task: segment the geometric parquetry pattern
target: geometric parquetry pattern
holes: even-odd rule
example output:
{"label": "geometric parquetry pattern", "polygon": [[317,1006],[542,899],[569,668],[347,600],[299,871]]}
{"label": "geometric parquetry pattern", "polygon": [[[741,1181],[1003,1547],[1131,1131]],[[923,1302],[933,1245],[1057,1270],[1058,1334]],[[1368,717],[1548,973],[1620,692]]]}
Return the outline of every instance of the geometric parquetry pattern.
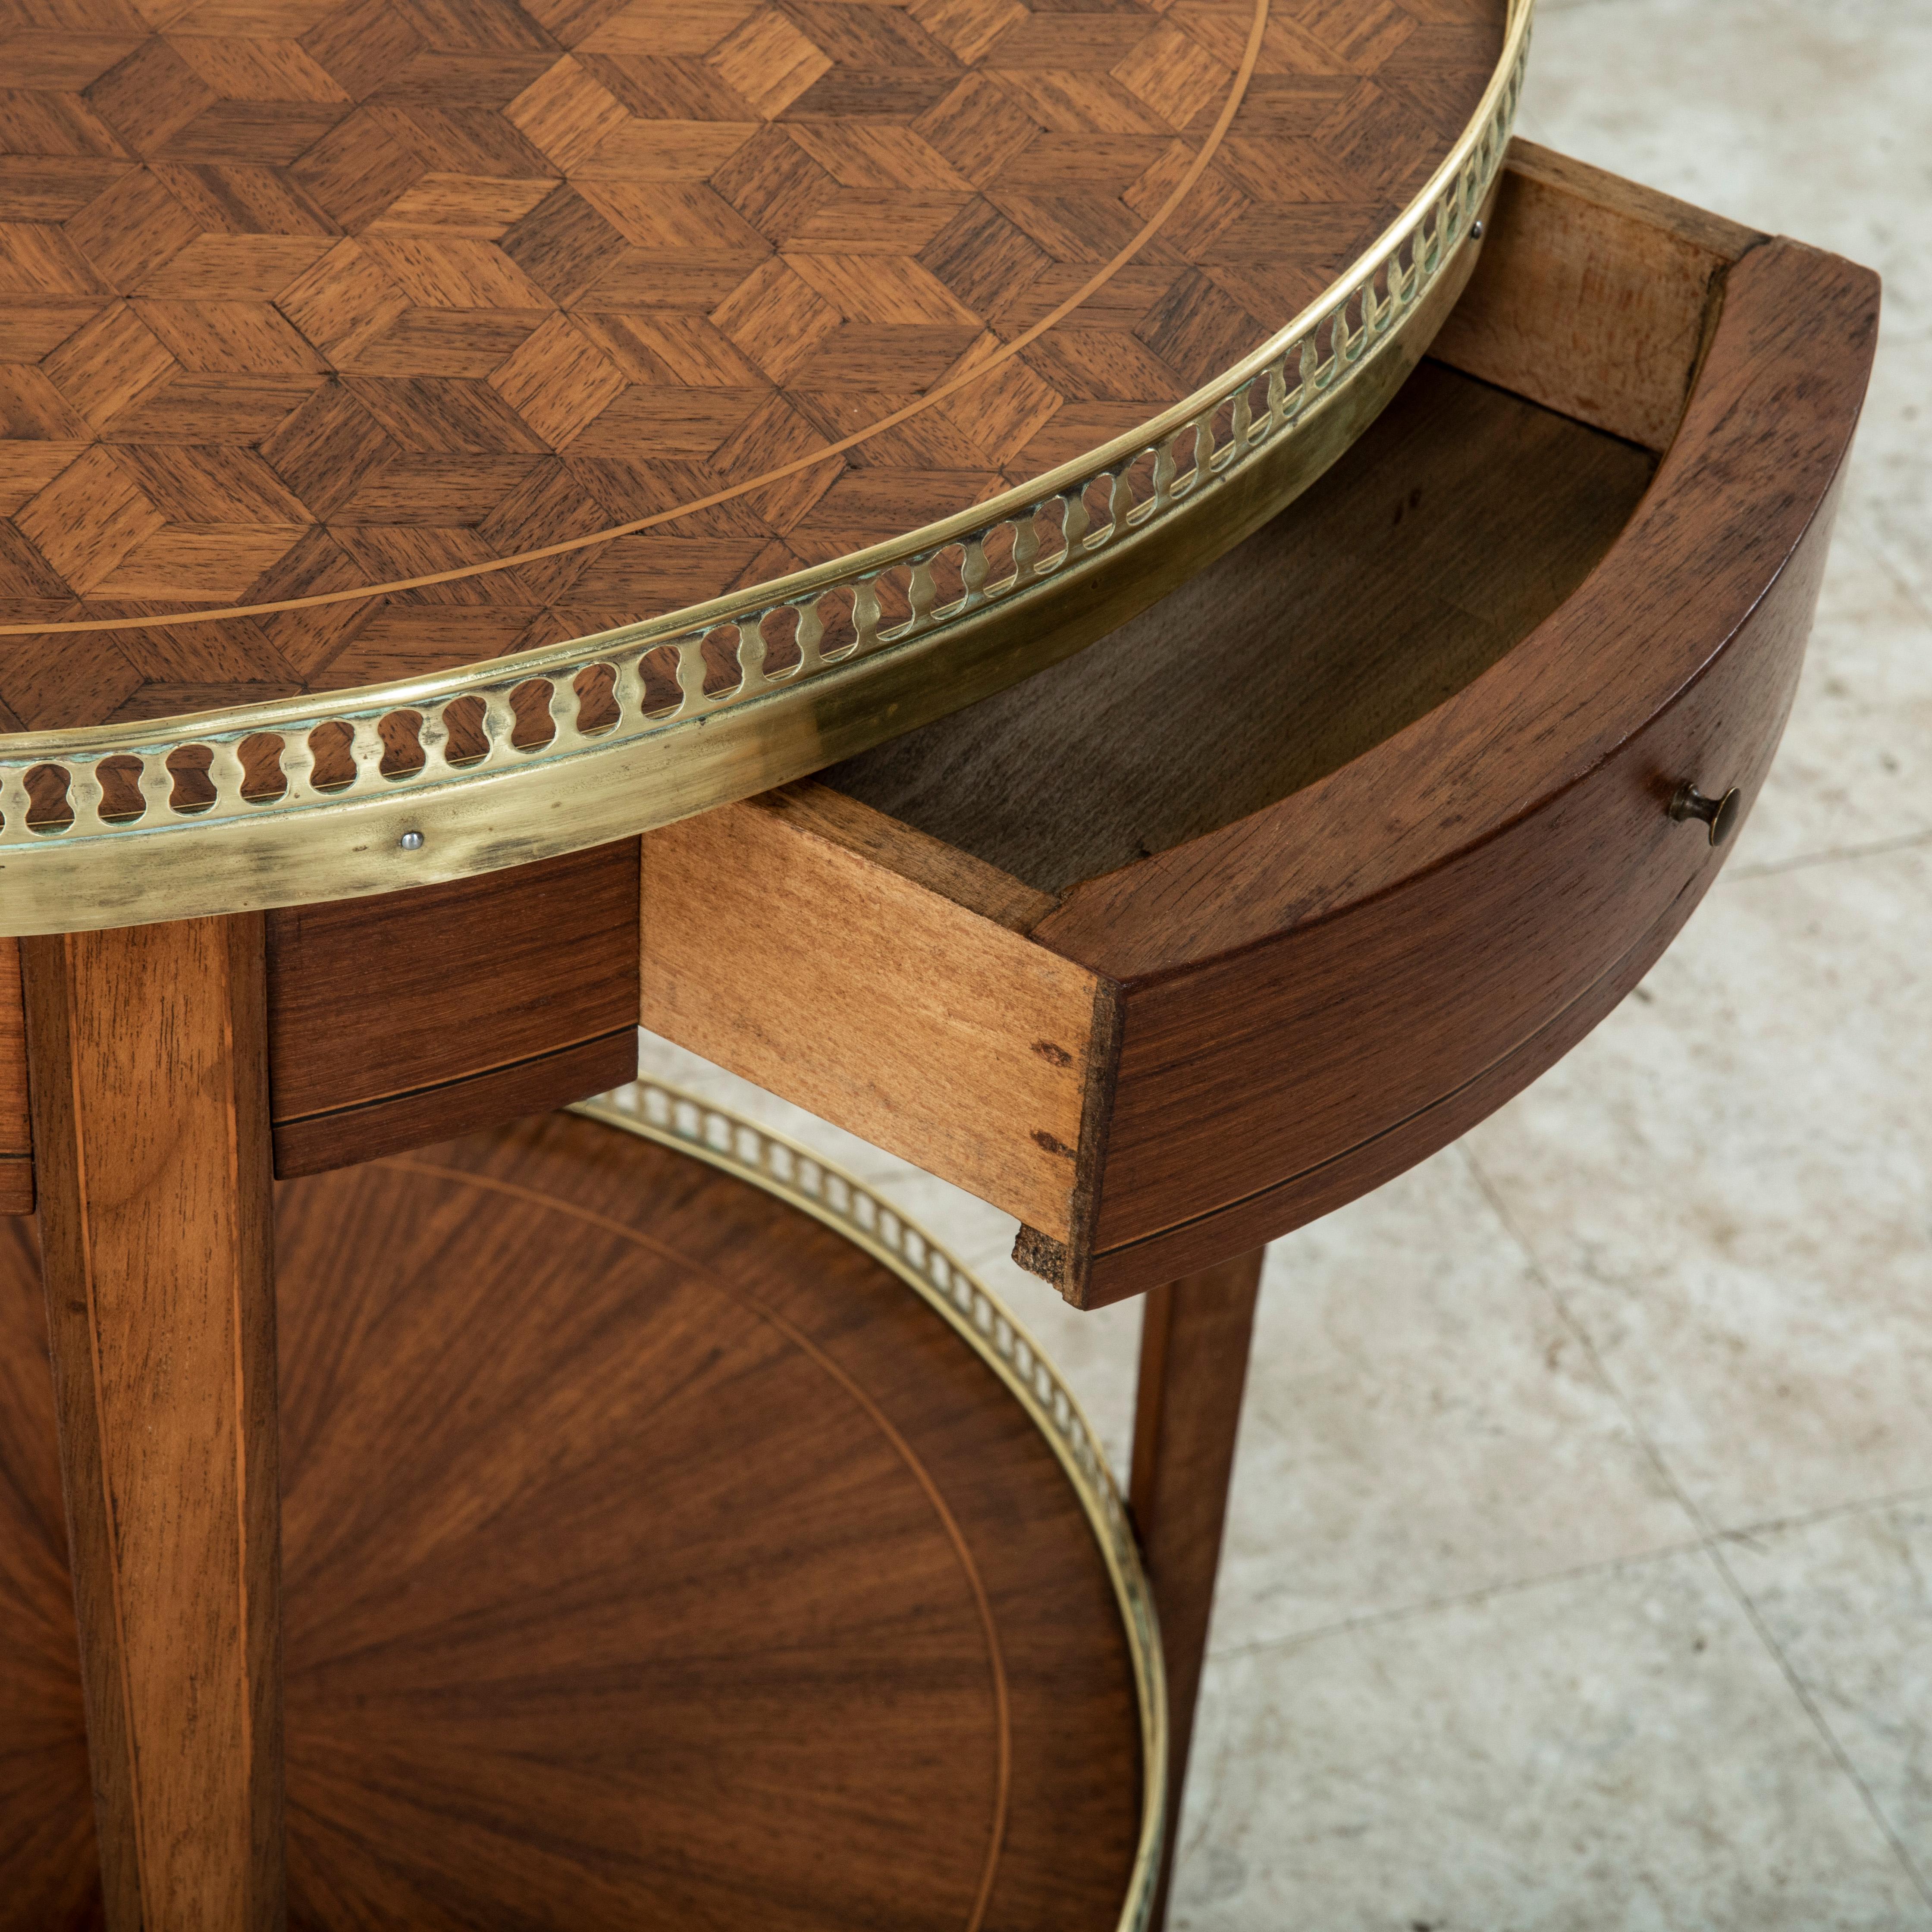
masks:
{"label": "geometric parquetry pattern", "polygon": [[[1254,0],[13,0],[0,42],[0,623],[152,616],[298,596],[454,569],[709,499],[864,430],[1000,350],[1063,302],[1132,238],[1185,172],[1232,89]],[[1255,348],[1363,253],[1426,178],[1473,115],[1502,48],[1503,0],[1274,0],[1259,59],[1234,122],[1194,188],[1140,252],[1082,305],[968,390],[772,483],[608,543],[493,574],[301,610],[110,632],[0,636],[0,730],[43,730],[190,711],[440,670],[632,622],[836,557],[992,496],[1144,422]]]}

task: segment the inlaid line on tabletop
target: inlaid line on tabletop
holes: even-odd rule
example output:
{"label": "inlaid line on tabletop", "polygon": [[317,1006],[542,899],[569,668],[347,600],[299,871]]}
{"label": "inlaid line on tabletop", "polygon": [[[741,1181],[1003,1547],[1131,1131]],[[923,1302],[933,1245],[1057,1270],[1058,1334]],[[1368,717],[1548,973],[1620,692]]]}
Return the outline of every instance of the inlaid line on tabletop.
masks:
{"label": "inlaid line on tabletop", "polygon": [[472,578],[592,548],[722,506],[836,458],[916,416],[993,374],[1090,300],[1144,249],[1191,192],[1220,147],[1248,90],[1268,26],[1270,0],[1256,0],[1241,64],[1212,128],[1178,182],[1137,234],[1086,282],[1025,331],[1003,344],[980,364],[845,437],[716,492],[644,517],[550,544],[436,572],[292,598],[160,615],[70,620],[43,624],[0,623],[0,637],[158,628],[272,614],[413,591]]}

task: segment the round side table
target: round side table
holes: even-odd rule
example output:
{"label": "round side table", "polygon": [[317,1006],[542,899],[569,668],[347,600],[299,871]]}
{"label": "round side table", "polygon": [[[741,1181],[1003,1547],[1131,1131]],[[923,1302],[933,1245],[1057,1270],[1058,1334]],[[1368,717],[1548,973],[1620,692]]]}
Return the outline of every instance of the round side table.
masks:
{"label": "round side table", "polygon": [[[92,0],[6,45],[20,86],[0,174],[0,1214],[34,1215],[53,1387],[37,1394],[26,1223],[10,1222],[6,1467],[24,1471],[4,1564],[46,1761],[0,1852],[88,1922],[81,1756],[54,1685],[76,1634],[101,1917],[113,1932],[377,1922],[1082,1922],[1160,1916],[1263,1241],[1418,1160],[1574,1044],[1680,929],[1771,760],[1797,670],[1876,313],[1865,272],[1510,142],[1529,4],[1132,6],[1099,14],[940,0],[886,8],[711,0],[298,0],[155,14]],[[992,1314],[988,1355],[862,1226],[866,1262],[748,1183],[582,1118],[508,1125],[627,1082],[640,1018],[1015,1212],[1022,1258],[1082,1306],[1149,1292],[1132,1498],[1165,1672],[1117,1507],[1069,1444],[1050,1371]]]}

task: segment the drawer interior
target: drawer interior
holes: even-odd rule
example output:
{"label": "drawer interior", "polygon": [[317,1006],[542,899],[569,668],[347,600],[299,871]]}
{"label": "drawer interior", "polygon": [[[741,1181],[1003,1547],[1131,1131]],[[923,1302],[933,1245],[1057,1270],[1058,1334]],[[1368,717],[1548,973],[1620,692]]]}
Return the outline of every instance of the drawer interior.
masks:
{"label": "drawer interior", "polygon": [[1423,363],[1368,434],[1301,498],[1216,564],[1103,640],[1044,674],[822,773],[820,782],[1048,894],[1174,846],[1257,811],[1346,764],[1469,684],[1568,598],[1624,526],[1656,468],[1651,451],[1431,359]]}

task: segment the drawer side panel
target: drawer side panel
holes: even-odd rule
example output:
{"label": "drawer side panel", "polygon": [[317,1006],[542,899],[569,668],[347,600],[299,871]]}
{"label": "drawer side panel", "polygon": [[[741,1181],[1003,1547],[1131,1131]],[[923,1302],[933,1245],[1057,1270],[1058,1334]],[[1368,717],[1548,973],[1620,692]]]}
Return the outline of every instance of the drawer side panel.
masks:
{"label": "drawer side panel", "polygon": [[683,821],[646,836],[644,856],[642,1012],[645,1026],[1065,1240],[1075,1226],[1085,1099],[1106,1054],[1096,1052],[1096,978],[1012,930],[1052,902],[962,855],[820,786],[801,786]]}
{"label": "drawer side panel", "polygon": [[1755,232],[1520,140],[1513,142],[1488,243],[1463,296],[1431,346],[1436,359],[1656,452],[1665,450],[1676,433],[1705,344],[1712,298],[1729,265],[1766,238]]}

